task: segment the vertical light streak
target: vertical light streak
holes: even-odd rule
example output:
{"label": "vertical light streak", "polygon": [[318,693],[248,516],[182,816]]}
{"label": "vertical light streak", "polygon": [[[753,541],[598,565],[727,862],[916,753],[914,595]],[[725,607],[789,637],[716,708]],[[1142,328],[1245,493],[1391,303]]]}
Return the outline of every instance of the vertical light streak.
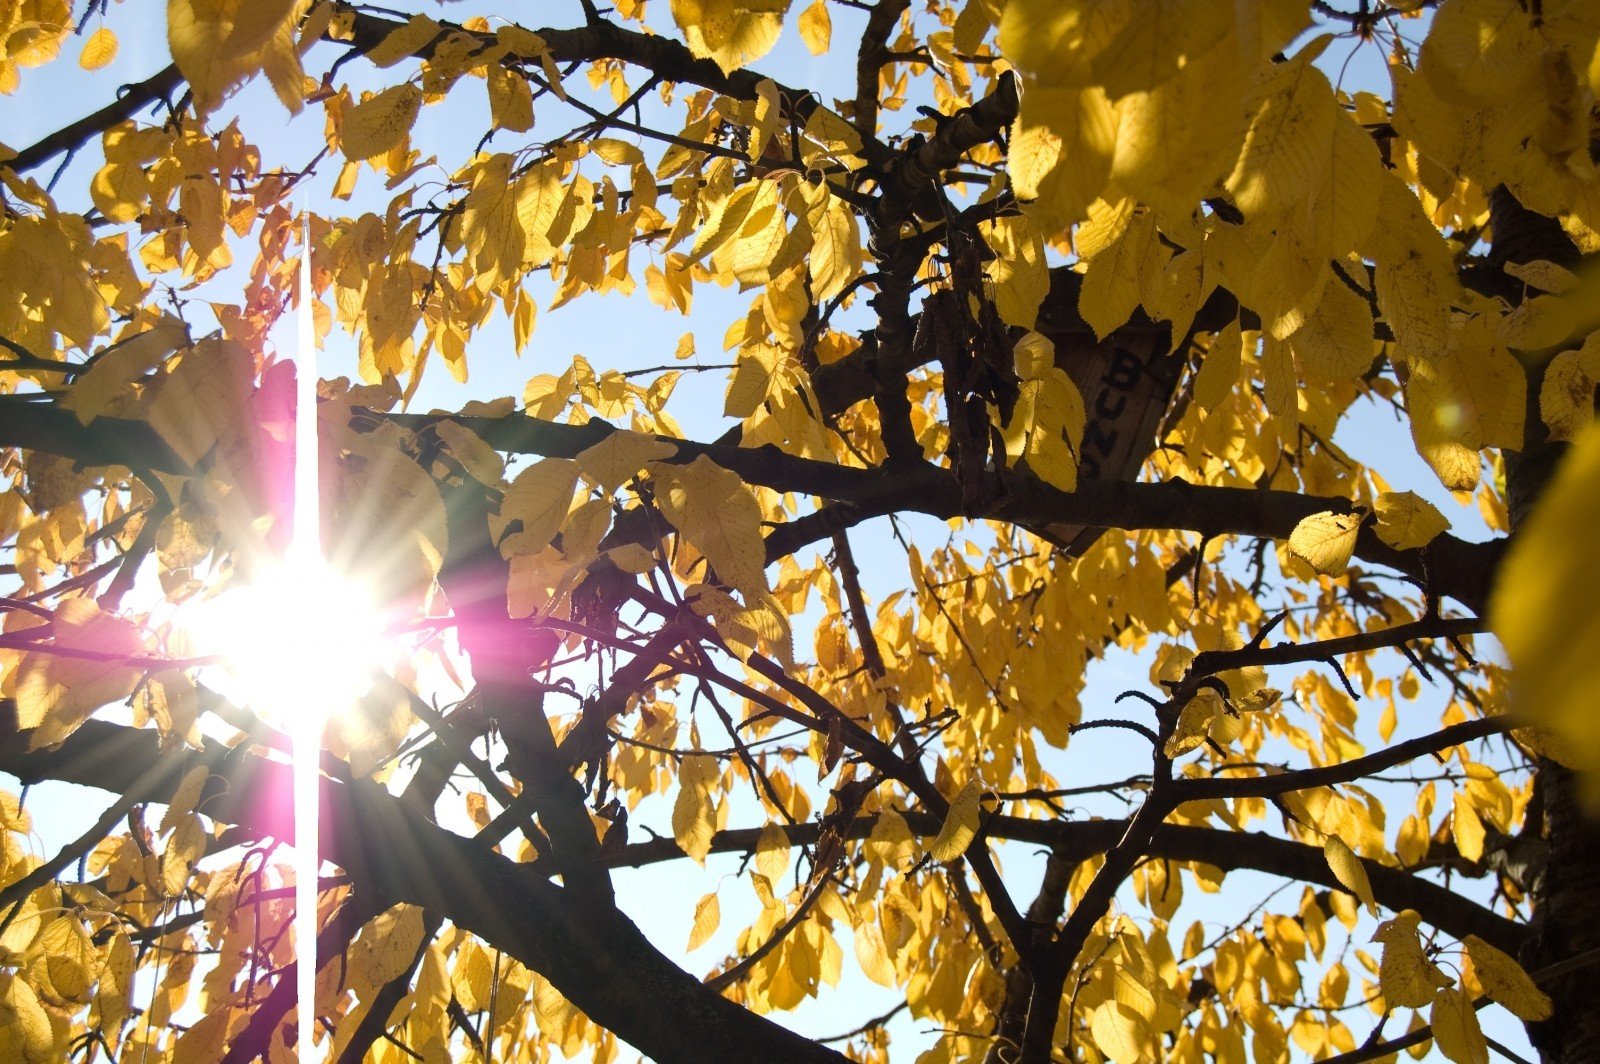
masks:
{"label": "vertical light streak", "polygon": [[[283,707],[291,734],[295,846],[295,903],[293,931],[297,961],[297,1061],[308,1064],[314,1057],[318,873],[320,865],[318,837],[319,769],[322,725],[326,715],[316,706]],[[302,214],[302,252],[299,275],[298,301],[292,531],[286,561],[291,571],[316,572],[321,559],[319,459],[317,425],[317,367],[312,305],[309,211]],[[301,696],[310,700],[321,697],[312,684],[305,684]],[[295,662],[284,662],[285,668],[296,668]]]}

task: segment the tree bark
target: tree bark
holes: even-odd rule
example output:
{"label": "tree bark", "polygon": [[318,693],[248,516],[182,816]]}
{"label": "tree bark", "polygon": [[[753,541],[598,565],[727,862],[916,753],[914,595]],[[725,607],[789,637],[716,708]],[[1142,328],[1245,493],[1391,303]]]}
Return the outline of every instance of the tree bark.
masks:
{"label": "tree bark", "polygon": [[[1525,969],[1539,969],[1600,945],[1600,822],[1585,807],[1574,771],[1552,761],[1540,758],[1534,786],[1542,801],[1548,866],[1534,893],[1534,933],[1519,957]],[[1579,971],[1546,983],[1555,1008],[1551,1020],[1529,1024],[1529,1038],[1547,1064],[1589,1064],[1600,1059],[1600,1014],[1591,973]],[[1567,445],[1550,439],[1540,413],[1539,398],[1543,366],[1529,369],[1523,451],[1505,454],[1509,521],[1514,535],[1554,474]],[[1492,260],[1499,265],[1544,259],[1574,268],[1580,256],[1555,220],[1526,210],[1503,185],[1491,195],[1491,224],[1495,239]],[[1508,292],[1513,303],[1521,291]]]}

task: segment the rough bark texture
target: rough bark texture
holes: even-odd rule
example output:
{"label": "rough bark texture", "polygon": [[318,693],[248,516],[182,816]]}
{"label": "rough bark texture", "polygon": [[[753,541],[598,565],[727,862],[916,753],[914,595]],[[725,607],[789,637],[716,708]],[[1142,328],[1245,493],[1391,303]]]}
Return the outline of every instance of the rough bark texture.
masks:
{"label": "rough bark texture", "polygon": [[[1526,969],[1538,969],[1600,945],[1600,822],[1585,809],[1574,772],[1554,762],[1541,759],[1534,785],[1543,802],[1545,840],[1548,846],[1548,867],[1534,895],[1534,934],[1520,957]],[[1591,972],[1579,971],[1547,983],[1555,1007],[1552,1020],[1529,1025],[1529,1035],[1542,1060],[1555,1064],[1589,1064],[1600,1059],[1600,1013]],[[1552,476],[1567,445],[1549,439],[1538,408],[1543,367],[1530,370],[1524,449],[1506,456],[1508,508],[1513,533],[1524,521]],[[1494,261],[1502,263],[1544,259],[1576,266],[1579,254],[1554,220],[1529,212],[1502,186],[1491,197],[1491,222],[1495,237]]]}

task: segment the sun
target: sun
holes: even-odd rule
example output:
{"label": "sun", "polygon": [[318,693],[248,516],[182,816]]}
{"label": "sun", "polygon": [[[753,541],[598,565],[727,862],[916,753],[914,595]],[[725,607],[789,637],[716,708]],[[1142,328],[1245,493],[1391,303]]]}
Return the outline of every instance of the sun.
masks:
{"label": "sun", "polygon": [[190,626],[197,649],[221,665],[216,685],[224,697],[247,706],[271,723],[282,725],[323,720],[353,703],[367,691],[375,671],[383,664],[385,617],[367,589],[315,556],[291,556],[262,568],[249,582],[225,591],[199,608]]}

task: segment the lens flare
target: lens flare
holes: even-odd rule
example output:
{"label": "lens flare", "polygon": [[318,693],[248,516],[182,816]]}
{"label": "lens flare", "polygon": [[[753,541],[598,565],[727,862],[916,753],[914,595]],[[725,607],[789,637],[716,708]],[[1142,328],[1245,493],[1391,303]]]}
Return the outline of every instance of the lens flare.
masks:
{"label": "lens flare", "polygon": [[284,726],[308,717],[318,721],[364,695],[382,659],[384,619],[367,590],[317,558],[301,556],[265,567],[248,583],[225,592],[201,607],[193,627],[198,650],[217,659],[223,674],[215,683],[223,695],[252,709],[271,723]]}

